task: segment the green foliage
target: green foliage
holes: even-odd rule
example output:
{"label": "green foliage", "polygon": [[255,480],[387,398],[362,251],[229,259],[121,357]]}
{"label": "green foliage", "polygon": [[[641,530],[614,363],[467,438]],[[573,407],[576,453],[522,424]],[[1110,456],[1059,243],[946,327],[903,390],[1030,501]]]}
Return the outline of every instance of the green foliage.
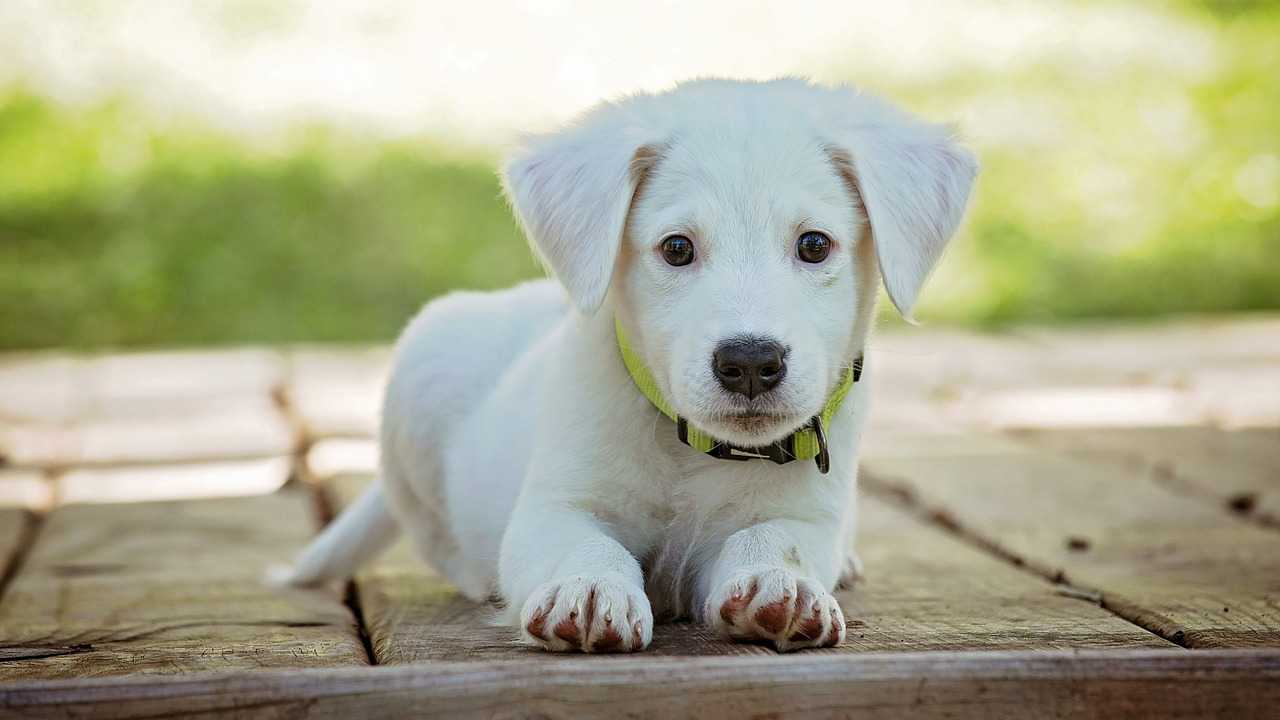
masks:
{"label": "green foliage", "polygon": [[[252,342],[388,340],[424,300],[453,288],[497,288],[538,273],[500,195],[491,157],[424,143],[367,142],[315,129],[287,148],[263,148],[197,129],[161,125],[133,113],[126,101],[71,109],[16,88],[0,96],[0,348]],[[976,74],[971,67],[923,82],[874,87],[933,117],[963,117],[984,164],[968,223],[925,295],[922,318],[976,324],[1280,308],[1280,42],[1280,11],[1275,4],[1202,2],[1165,6],[1171,18],[1212,40],[1207,56],[1174,72],[1155,60],[1102,66],[1069,62],[1020,64]]]}
{"label": "green foliage", "polygon": [[0,106],[0,223],[0,347],[24,347],[389,339],[427,297],[458,287],[496,288],[535,274],[535,266],[503,202],[489,158],[453,158],[438,149],[407,144],[355,149],[321,135],[280,153],[256,152],[209,136],[147,132],[116,106],[75,115],[18,92]]}
{"label": "green foliage", "polygon": [[1213,40],[1203,67],[1193,60],[1178,69],[1140,59],[1123,66],[1083,67],[1064,64],[1006,68],[983,78],[943,77],[905,91],[918,105],[943,118],[965,108],[1000,109],[989,115],[972,113],[971,125],[1006,122],[1015,138],[987,138],[978,144],[983,167],[967,226],[926,297],[921,316],[983,324],[1280,308],[1280,43],[1280,5],[1225,11],[1226,4],[1212,3],[1218,12],[1212,15],[1192,6],[1180,19]]}

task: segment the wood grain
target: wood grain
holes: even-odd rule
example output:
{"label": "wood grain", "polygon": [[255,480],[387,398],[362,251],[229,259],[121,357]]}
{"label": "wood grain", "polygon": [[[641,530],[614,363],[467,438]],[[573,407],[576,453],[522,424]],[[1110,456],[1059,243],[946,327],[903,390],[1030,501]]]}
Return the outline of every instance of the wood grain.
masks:
{"label": "wood grain", "polygon": [[1158,482],[1174,491],[1214,501],[1227,511],[1254,517],[1266,523],[1280,527],[1280,428],[1229,430],[1204,427],[1177,427],[1173,428],[1124,428],[1051,431],[1023,431],[1019,436],[1033,443],[1099,461],[1121,463],[1139,472],[1147,472]]}
{"label": "wood grain", "polygon": [[1280,655],[1275,652],[1146,650],[827,655],[731,658],[577,657],[554,663],[529,659],[504,662],[435,663],[430,665],[337,670],[270,671],[161,678],[96,679],[71,682],[21,682],[0,688],[0,711],[28,718],[234,717],[239,718],[385,718],[424,717],[654,718],[689,717],[732,720],[747,718],[1030,718],[1270,718],[1280,704]]}
{"label": "wood grain", "polygon": [[243,499],[120,505],[72,505],[59,508],[46,518],[22,567],[0,601],[0,680],[129,674],[168,674],[201,670],[360,665],[367,661],[350,613],[334,594],[320,591],[279,591],[262,585],[261,578],[269,564],[287,562],[312,532],[314,512],[310,498],[300,492]]}
{"label": "wood grain", "polygon": [[864,493],[859,505],[859,552],[868,576],[852,589],[838,594],[849,624],[847,641],[835,651],[923,651],[1170,647],[1167,641],[1108,612],[1091,601],[1063,594],[1053,583],[981,551],[950,534],[929,525],[882,500]]}
{"label": "wood grain", "polygon": [[[1280,535],[1236,519],[1212,505],[1168,491],[1150,474],[1116,464],[1093,462],[1048,451],[1016,454],[998,451],[960,455],[930,452],[923,441],[918,455],[868,458],[863,484],[888,497],[901,497],[940,524],[1049,577],[1057,577],[1079,588],[1098,592],[1105,607],[1175,642],[1196,648],[1213,647],[1280,646]],[[997,447],[1006,441],[975,435],[968,448]]]}
{"label": "wood grain", "polygon": [[[866,498],[860,510],[862,558],[870,570],[869,578],[839,595],[849,624],[848,641],[838,648],[814,652],[916,651],[929,650],[1171,647],[1166,641],[1092,604],[1060,594],[1050,582],[1012,567],[875,498]],[[376,658],[383,664],[544,656],[542,652],[517,646],[514,631],[492,625],[493,608],[466,600],[416,558],[407,543],[400,543],[383,559],[357,577],[357,587]],[[770,653],[767,647],[726,643],[695,623],[660,625],[648,654],[682,656]],[[367,476],[342,476],[330,484],[337,505],[349,504],[368,482]]]}

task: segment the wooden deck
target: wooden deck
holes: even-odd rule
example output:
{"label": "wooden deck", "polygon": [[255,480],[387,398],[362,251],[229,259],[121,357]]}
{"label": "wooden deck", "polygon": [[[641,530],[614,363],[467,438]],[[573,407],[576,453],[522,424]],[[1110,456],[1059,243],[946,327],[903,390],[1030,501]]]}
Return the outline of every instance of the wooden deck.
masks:
{"label": "wooden deck", "polygon": [[840,595],[849,623],[848,641],[838,648],[780,656],[761,646],[728,644],[687,623],[658,628],[651,651],[628,657],[555,656],[517,646],[512,631],[488,623],[489,609],[466,601],[399,546],[341,591],[278,591],[260,584],[265,568],[287,560],[372,477],[378,392],[389,356],[385,348],[289,348],[96,356],[0,355],[0,717],[160,717],[223,714],[260,717],[618,716],[1117,717],[1280,716],[1280,317],[1254,317],[1119,328],[1032,330],[990,336],[931,328],[881,333],[868,362],[877,391],[861,477],[860,546],[868,579]]}

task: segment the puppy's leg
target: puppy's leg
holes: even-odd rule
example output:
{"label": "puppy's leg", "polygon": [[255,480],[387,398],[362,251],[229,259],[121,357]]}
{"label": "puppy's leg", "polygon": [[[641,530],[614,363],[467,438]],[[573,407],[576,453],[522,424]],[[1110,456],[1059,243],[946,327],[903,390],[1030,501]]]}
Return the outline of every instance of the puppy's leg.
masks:
{"label": "puppy's leg", "polygon": [[710,590],[703,608],[704,621],[724,637],[746,641],[761,640],[769,642],[780,651],[837,645],[845,639],[845,622],[841,608],[829,591],[839,562],[834,556],[837,549],[831,539],[831,529],[811,523],[791,520],[772,520],[740,530],[727,539],[710,574]]}
{"label": "puppy's leg", "polygon": [[642,650],[652,640],[653,614],[644,590],[642,569],[636,558],[589,513],[544,507],[518,507],[504,539],[500,574],[504,595],[514,608],[520,608],[519,625],[524,641],[552,651],[623,652]]}

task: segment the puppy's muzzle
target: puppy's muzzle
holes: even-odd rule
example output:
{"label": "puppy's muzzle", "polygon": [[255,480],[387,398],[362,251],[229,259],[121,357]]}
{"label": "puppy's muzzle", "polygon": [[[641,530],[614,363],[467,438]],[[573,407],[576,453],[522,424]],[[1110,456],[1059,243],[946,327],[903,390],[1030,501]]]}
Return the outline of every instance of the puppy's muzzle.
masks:
{"label": "puppy's muzzle", "polygon": [[728,391],[753,399],[777,387],[786,376],[786,349],[774,340],[749,336],[732,338],[720,343],[713,352],[712,369],[721,386]]}

